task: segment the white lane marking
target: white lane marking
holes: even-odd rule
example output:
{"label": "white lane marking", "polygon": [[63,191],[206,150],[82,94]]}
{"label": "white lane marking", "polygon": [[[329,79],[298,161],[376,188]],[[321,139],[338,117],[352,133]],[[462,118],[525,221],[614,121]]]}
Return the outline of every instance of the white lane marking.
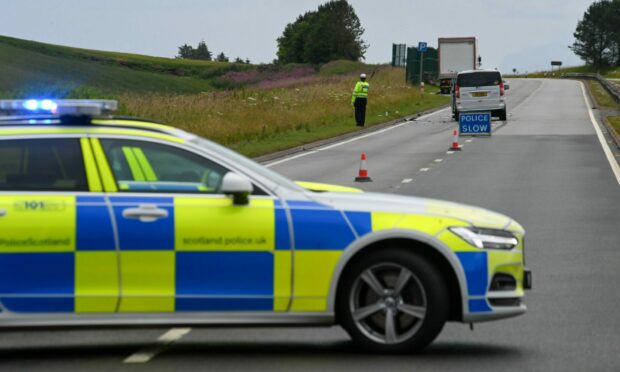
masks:
{"label": "white lane marking", "polygon": [[474,141],[471,139],[469,139],[464,142],[469,142],[467,143]]}
{"label": "white lane marking", "polygon": [[425,115],[419,117],[414,120],[418,121],[422,119],[425,119],[429,117],[433,116],[441,112],[446,111],[452,108],[448,107]]}
{"label": "white lane marking", "polygon": [[162,335],[158,338],[158,342],[163,343],[170,343],[176,341],[180,339],[191,331],[191,328],[172,328],[167,332]]}
{"label": "white lane marking", "polygon": [[421,168],[420,171],[423,172],[427,172],[430,168]]}
{"label": "white lane marking", "polygon": [[443,161],[443,159],[435,159],[434,162],[438,163]]}
{"label": "white lane marking", "polygon": [[163,350],[168,345],[180,339],[191,331],[191,328],[172,328],[158,338],[156,344],[150,347],[141,350],[127,357],[123,362],[128,364],[145,363],[149,361]]}
{"label": "white lane marking", "polygon": [[445,153],[449,155],[454,154],[454,151],[448,151]]}
{"label": "white lane marking", "polygon": [[411,178],[405,178],[407,179],[403,179],[401,182],[405,184],[408,183],[412,182],[414,180]]}
{"label": "white lane marking", "polygon": [[608,145],[604,136],[599,127],[591,108],[592,106],[586,93],[584,82],[580,82],[583,96],[589,115],[592,124],[605,154],[618,183],[620,186],[620,167],[615,160],[612,152]]}
{"label": "white lane marking", "polygon": [[306,152],[286,158],[281,160],[270,163],[265,166],[270,167],[271,167],[285,162],[299,158],[316,153],[318,151],[313,150],[313,151]]}
{"label": "white lane marking", "polygon": [[[398,124],[379,130],[363,135],[358,136],[353,138],[332,144],[310,151],[299,154],[293,156],[269,163],[264,166],[271,167],[286,162],[306,156],[311,155],[318,152],[332,149],[336,147],[340,146],[366,138],[387,132],[405,125],[412,123],[414,121],[405,121],[405,122]],[[444,109],[433,112],[419,117],[414,120],[418,121],[421,119],[427,118],[449,109],[450,108],[444,108]]]}

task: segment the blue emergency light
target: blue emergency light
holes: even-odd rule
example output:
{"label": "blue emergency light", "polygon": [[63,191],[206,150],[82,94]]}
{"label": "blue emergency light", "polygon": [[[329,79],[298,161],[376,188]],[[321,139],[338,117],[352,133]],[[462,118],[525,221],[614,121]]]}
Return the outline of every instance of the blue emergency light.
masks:
{"label": "blue emergency light", "polygon": [[62,99],[58,100],[48,99],[28,99],[26,100],[0,100],[0,115],[18,116],[21,115],[43,115],[47,116],[52,115],[57,115],[61,116],[66,115],[78,116],[82,115],[95,116],[107,115],[117,110],[118,106],[117,101],[111,100],[66,100]]}

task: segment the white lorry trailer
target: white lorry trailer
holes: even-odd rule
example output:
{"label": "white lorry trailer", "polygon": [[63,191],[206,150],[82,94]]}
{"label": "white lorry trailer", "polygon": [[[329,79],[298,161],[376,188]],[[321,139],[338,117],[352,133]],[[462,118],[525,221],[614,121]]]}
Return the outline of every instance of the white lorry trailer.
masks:
{"label": "white lorry trailer", "polygon": [[438,38],[438,65],[440,88],[442,94],[447,94],[451,92],[453,80],[459,71],[474,70],[477,68],[477,41],[475,37],[448,37],[448,38]]}

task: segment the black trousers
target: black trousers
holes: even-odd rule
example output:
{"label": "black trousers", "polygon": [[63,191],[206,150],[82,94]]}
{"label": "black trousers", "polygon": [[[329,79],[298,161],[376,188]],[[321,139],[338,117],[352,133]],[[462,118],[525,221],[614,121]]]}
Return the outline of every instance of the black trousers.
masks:
{"label": "black trousers", "polygon": [[355,111],[355,117],[357,126],[364,126],[365,124],[366,109],[367,103],[367,98],[356,98],[354,103]]}

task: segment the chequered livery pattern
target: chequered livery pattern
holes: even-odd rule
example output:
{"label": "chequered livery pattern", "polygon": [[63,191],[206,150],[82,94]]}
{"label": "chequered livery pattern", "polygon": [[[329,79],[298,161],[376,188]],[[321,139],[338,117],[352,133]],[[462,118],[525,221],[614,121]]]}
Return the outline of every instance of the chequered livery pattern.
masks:
{"label": "chequered livery pattern", "polygon": [[[103,196],[68,196],[28,195],[22,196],[0,197],[0,206],[9,212],[0,222],[0,300],[4,309],[15,312],[77,312],[81,313],[122,312],[241,311],[326,311],[328,294],[333,272],[344,250],[357,238],[374,231],[393,228],[414,228],[435,235],[446,225],[426,216],[344,211],[311,201],[287,201],[292,227],[288,223],[287,209],[281,202],[266,198],[256,198],[246,207],[232,206],[230,199],[213,197],[110,196],[108,204]],[[449,233],[439,237],[456,248],[467,282],[470,312],[491,312],[485,298],[489,278],[495,268],[488,253],[468,246]],[[149,223],[125,216],[125,211],[146,205],[166,211],[168,216]]]}

